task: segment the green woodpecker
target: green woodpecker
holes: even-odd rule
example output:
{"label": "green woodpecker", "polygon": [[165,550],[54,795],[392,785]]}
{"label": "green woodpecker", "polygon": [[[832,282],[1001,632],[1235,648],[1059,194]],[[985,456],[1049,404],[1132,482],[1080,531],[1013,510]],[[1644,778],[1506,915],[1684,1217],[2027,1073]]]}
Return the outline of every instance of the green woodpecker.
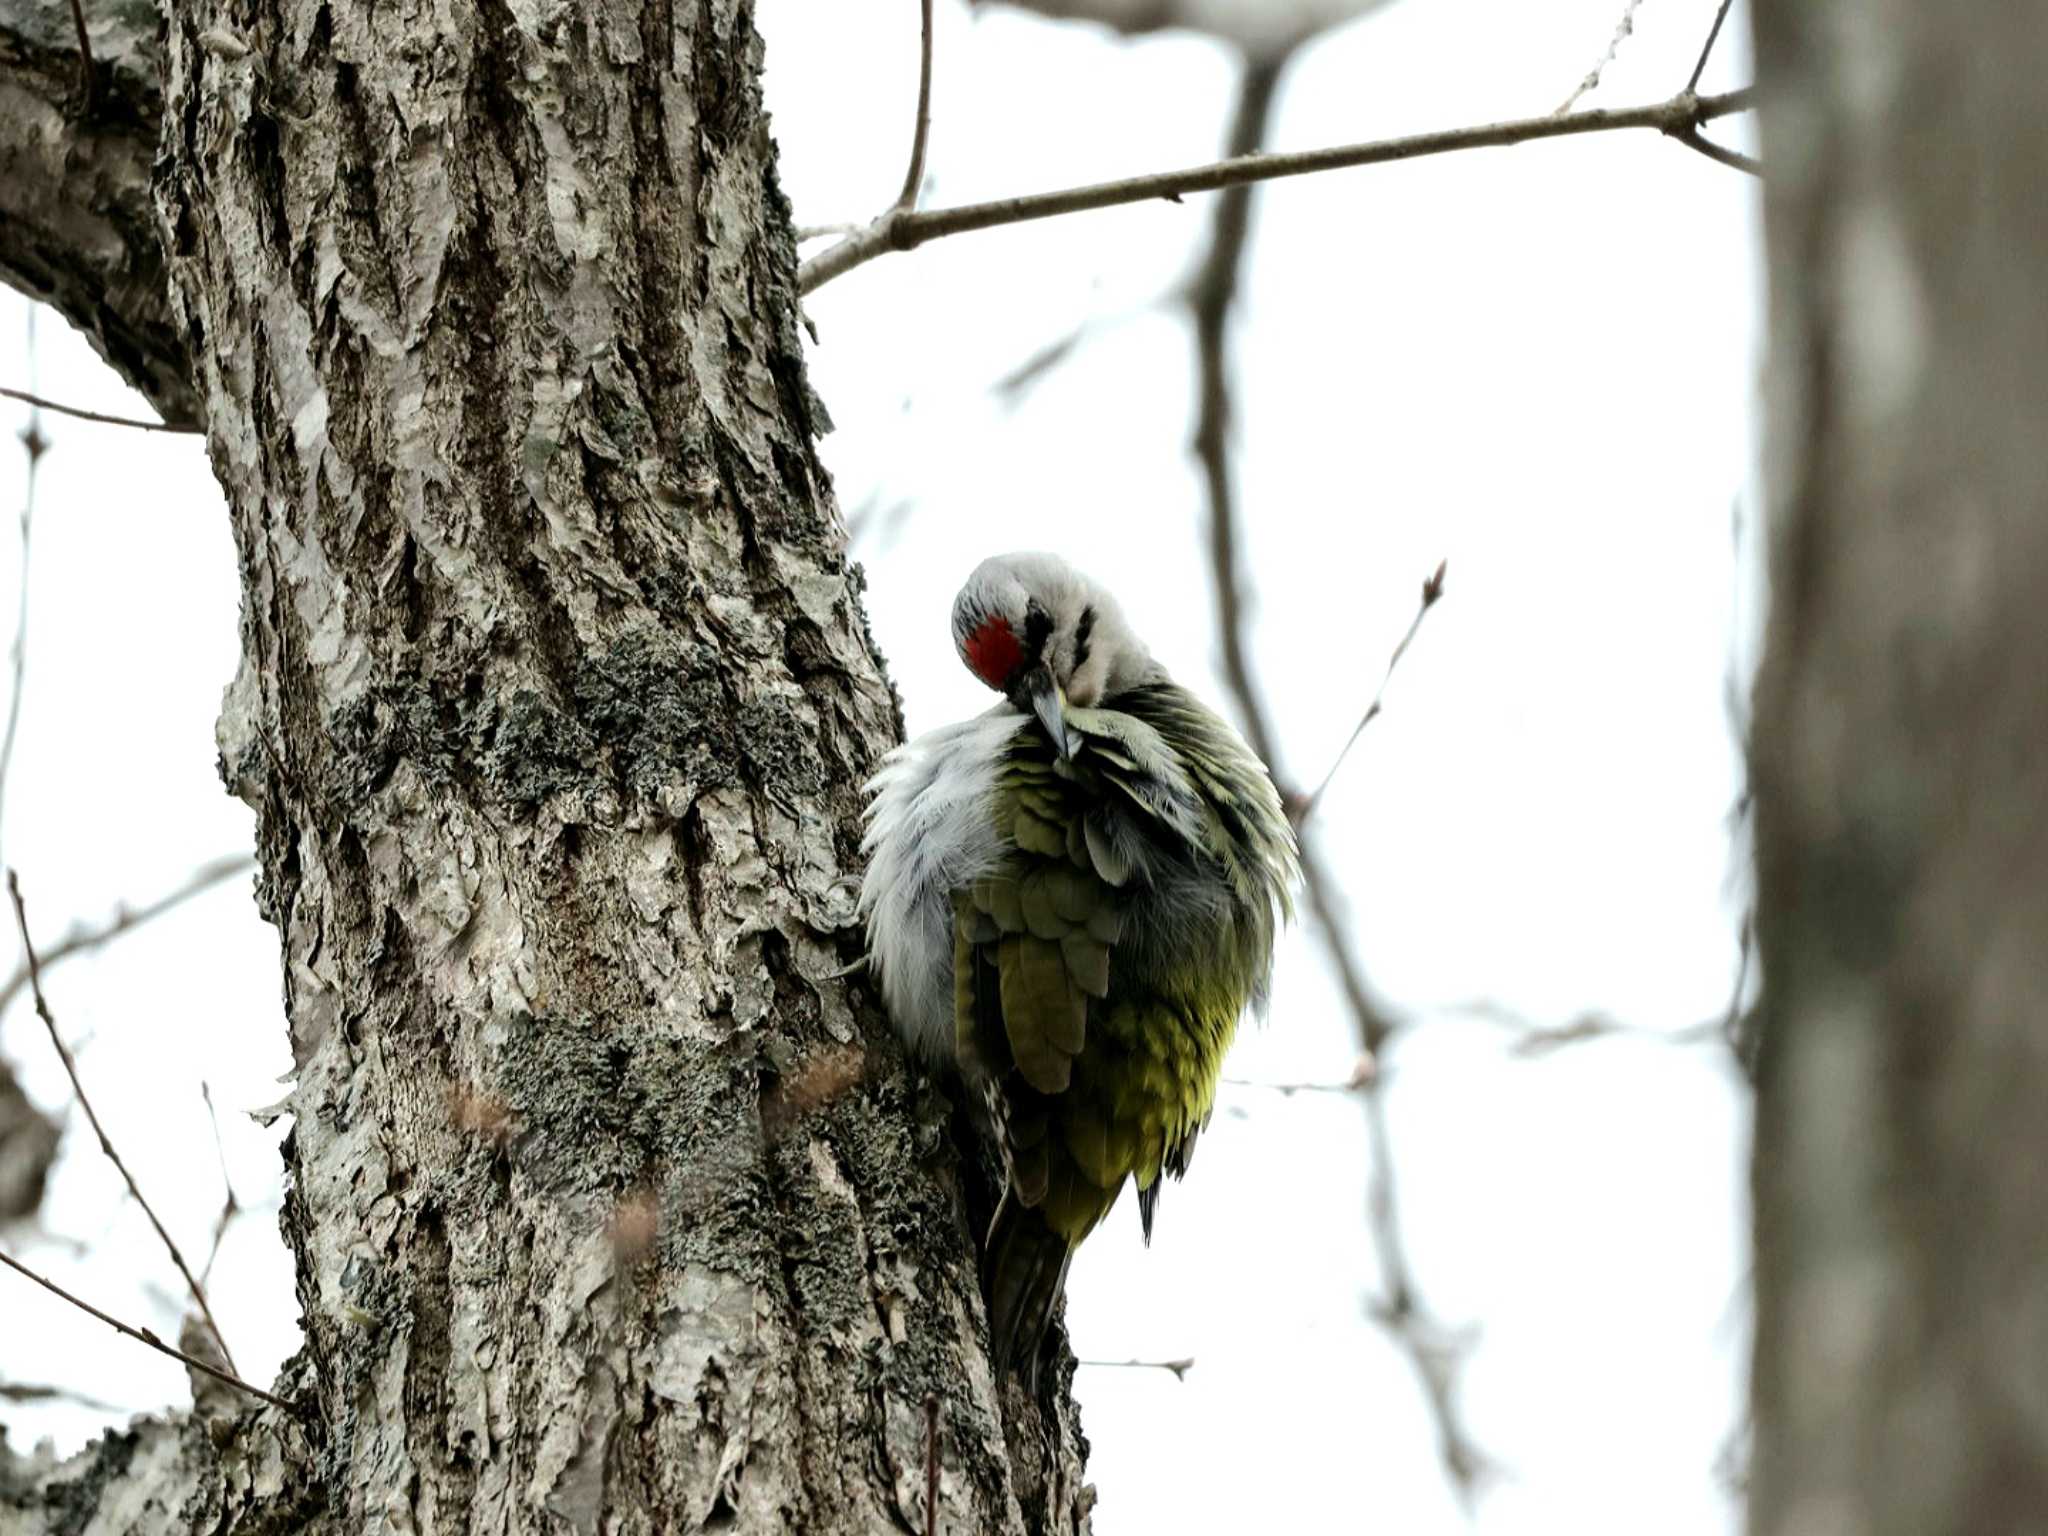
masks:
{"label": "green woodpecker", "polygon": [[1263,1004],[1278,916],[1288,915],[1298,865],[1293,835],[1268,772],[1229,725],[1169,677],[1132,632],[1112,597],[1054,555],[1022,553],[988,559],[973,572],[953,605],[952,636],[965,665],[1004,700],[982,716],[926,734],[893,752],[872,784],[862,908],[885,1006],[915,1056],[956,1071],[985,1108],[1007,1180],[985,1244],[984,1275],[994,1356],[1035,1382],[1039,1354],[1075,1249],[1133,1182],[1148,1243],[1162,1174],[1183,1175],[1214,1101],[1222,1061],[1245,1009]]}

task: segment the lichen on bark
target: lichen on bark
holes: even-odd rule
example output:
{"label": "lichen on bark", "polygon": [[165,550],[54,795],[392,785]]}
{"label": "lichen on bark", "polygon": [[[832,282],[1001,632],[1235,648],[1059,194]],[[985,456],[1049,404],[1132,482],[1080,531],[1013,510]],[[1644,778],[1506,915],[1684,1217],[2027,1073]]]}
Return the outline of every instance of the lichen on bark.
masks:
{"label": "lichen on bark", "polygon": [[[927,1395],[939,1400],[944,1525],[972,1531],[1077,1530],[1089,1506],[1067,1368],[1043,1405],[989,1373],[962,1178],[851,961],[860,782],[900,728],[813,439],[825,423],[803,375],[792,238],[759,94],[760,47],[746,3],[364,5],[361,0],[180,0],[167,15],[156,204],[175,329],[185,339],[244,579],[243,658],[218,722],[223,779],[258,812],[262,908],[280,932],[294,1064],[285,1217],[306,1328],[290,1495],[343,1530],[923,1530]],[[157,1425],[138,1432],[227,1529],[267,1529],[276,1508],[218,1490],[274,1413],[196,1443]]]}

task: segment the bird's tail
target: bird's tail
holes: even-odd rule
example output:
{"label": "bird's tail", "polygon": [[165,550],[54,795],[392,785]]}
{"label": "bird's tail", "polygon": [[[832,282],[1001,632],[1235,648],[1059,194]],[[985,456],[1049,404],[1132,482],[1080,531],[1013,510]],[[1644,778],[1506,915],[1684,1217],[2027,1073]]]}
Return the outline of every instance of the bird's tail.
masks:
{"label": "bird's tail", "polygon": [[988,1302],[993,1358],[998,1368],[1016,1368],[1022,1375],[1028,1390],[1036,1392],[1038,1366],[1055,1309],[1062,1294],[1073,1250],[1066,1240],[1051,1229],[1040,1210],[1022,1205],[1011,1191],[1005,1191],[992,1222],[984,1254],[983,1283]]}

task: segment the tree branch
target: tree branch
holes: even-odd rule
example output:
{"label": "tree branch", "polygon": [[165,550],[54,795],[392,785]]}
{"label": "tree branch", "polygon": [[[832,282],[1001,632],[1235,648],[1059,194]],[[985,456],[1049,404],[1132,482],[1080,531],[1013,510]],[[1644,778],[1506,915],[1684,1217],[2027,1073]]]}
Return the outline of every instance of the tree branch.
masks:
{"label": "tree branch", "polygon": [[[94,927],[75,927],[39,957],[44,972],[71,958],[97,950],[234,877],[255,869],[254,855],[233,855],[216,859],[200,867],[179,886],[139,908],[118,907],[112,918]],[[0,1017],[5,1013],[32,980],[25,962],[0,987]]]}
{"label": "tree branch", "polygon": [[1708,139],[1695,127],[1687,127],[1674,135],[1680,143],[1719,163],[1752,176],[1762,178],[1763,166],[1758,160]]}
{"label": "tree branch", "polygon": [[59,311],[128,383],[142,392],[168,423],[193,426],[204,420],[204,404],[192,380],[182,329],[172,320],[151,179],[161,113],[159,16],[150,6],[108,5],[95,15],[92,36],[95,109],[82,117],[76,110],[81,56],[75,21],[69,6],[31,0],[0,0],[0,280]]}
{"label": "tree branch", "polygon": [[292,1403],[166,1343],[151,1330],[134,1327],[90,1304],[1,1250],[0,1262],[59,1297],[125,1335],[228,1385],[292,1413],[298,1411]]}
{"label": "tree branch", "polygon": [[[1350,938],[1337,886],[1305,826],[1299,836],[1305,899],[1358,1031],[1363,1053],[1351,1083],[1362,1097],[1371,1151],[1368,1224],[1381,1267],[1383,1295],[1372,1315],[1408,1358],[1423,1388],[1437,1430],[1442,1464],[1461,1499],[1469,1506],[1487,1469],[1487,1461],[1461,1423],[1455,1404],[1456,1373],[1463,1346],[1433,1322],[1422,1307],[1405,1252],[1396,1194],[1384,1084],[1375,1063],[1396,1026],[1373,1000]],[[1229,457],[1231,399],[1226,342],[1249,230],[1253,181],[1233,183],[1217,206],[1209,250],[1188,291],[1197,345],[1199,404],[1193,448],[1201,467],[1209,508],[1210,562],[1221,630],[1225,678],[1249,741],[1284,785],[1274,731],[1250,662],[1233,477]],[[1255,163],[1285,58],[1247,64],[1229,142],[1234,164]]]}
{"label": "tree branch", "polygon": [[0,385],[0,397],[12,399],[40,409],[96,423],[119,426],[154,432],[184,435],[203,435],[204,429],[196,424],[166,422],[102,413],[69,405],[26,391]]}
{"label": "tree branch", "polygon": [[1614,62],[1623,43],[1633,35],[1634,17],[1643,0],[1626,0],[1624,10],[1613,31],[1606,49],[1572,92],[1555,110],[1555,116],[1567,113],[1585,96],[1598,88],[1607,67]]}
{"label": "tree branch", "polygon": [[120,1173],[132,1196],[143,1210],[188,1287],[231,1371],[234,1361],[200,1283],[112,1143],[83,1086],[73,1058],[56,1025],[41,989],[39,962],[30,934],[16,872],[8,869],[8,887],[24,949],[37,1012],[64,1067],[78,1101],[99,1140],[101,1150]]}
{"label": "tree branch", "polygon": [[913,210],[924,178],[930,122],[930,110],[933,70],[934,0],[921,0],[921,34],[920,81],[910,161],[902,189],[894,205],[896,209]]}
{"label": "tree branch", "polygon": [[1704,98],[1687,91],[1655,105],[1541,117],[1286,154],[1247,154],[1207,165],[1038,194],[922,212],[893,208],[858,233],[802,263],[799,288],[806,293],[888,252],[910,250],[937,239],[973,231],[1157,199],[1177,200],[1182,196],[1274,180],[1457,152],[1605,132],[1652,130],[1684,142],[1684,131],[1753,106],[1753,91],[1746,89]]}
{"label": "tree branch", "polygon": [[[20,560],[15,633],[10,657],[11,679],[4,733],[0,735],[0,838],[4,838],[4,813],[5,793],[16,746],[25,684],[31,544],[39,465],[49,445],[41,429],[40,408],[31,404],[29,421],[20,434],[26,461],[23,499],[20,516]],[[31,307],[27,320],[27,351],[32,380],[36,354],[36,311]]]}
{"label": "tree branch", "polygon": [[1732,0],[1721,0],[1707,37],[1687,82],[1686,90],[1696,91],[1720,34],[1731,6]]}
{"label": "tree branch", "polygon": [[1379,686],[1353,731],[1316,788],[1307,798],[1293,818],[1298,828],[1309,820],[1352,748],[1364,731],[1381,712],[1386,689],[1399,663],[1411,644],[1427,614],[1443,594],[1447,565],[1445,559],[1422,585],[1421,598],[1414,617],[1390,656]]}

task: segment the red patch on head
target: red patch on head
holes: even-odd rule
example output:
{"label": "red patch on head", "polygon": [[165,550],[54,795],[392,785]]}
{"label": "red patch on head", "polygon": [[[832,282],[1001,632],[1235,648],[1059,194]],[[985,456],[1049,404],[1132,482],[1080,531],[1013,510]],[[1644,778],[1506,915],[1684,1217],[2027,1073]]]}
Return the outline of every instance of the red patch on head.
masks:
{"label": "red patch on head", "polygon": [[984,621],[965,640],[962,647],[963,658],[970,669],[992,689],[1002,690],[1022,660],[1022,646],[1006,618],[994,617]]}

